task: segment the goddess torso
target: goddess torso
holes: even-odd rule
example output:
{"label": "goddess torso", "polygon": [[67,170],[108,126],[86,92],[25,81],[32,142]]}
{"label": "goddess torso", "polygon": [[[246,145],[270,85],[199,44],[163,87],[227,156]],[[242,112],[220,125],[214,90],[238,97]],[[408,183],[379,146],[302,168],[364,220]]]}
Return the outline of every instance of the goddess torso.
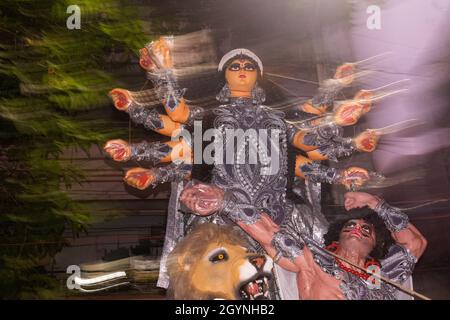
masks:
{"label": "goddess torso", "polygon": [[216,150],[214,168],[212,172],[212,182],[225,190],[233,192],[239,203],[251,205],[268,213],[276,223],[282,223],[287,205],[286,192],[288,171],[287,158],[287,129],[283,118],[284,114],[266,110],[263,106],[252,104],[252,99],[242,98],[230,100],[230,104],[220,106],[213,111],[215,116],[213,125],[220,138],[216,135],[217,148]]}

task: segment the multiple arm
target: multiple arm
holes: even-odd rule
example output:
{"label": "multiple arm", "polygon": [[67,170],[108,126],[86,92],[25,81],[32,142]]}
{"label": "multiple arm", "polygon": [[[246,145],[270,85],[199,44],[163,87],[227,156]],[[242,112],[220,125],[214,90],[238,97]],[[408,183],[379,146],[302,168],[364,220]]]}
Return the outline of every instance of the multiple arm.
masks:
{"label": "multiple arm", "polygon": [[[173,66],[170,49],[170,44],[163,38],[141,50],[140,65],[146,70],[148,79],[152,81],[154,88],[150,90],[135,92],[122,89],[115,89],[109,92],[117,109],[128,113],[130,118],[134,123],[142,125],[147,129],[151,130],[163,135],[173,137],[182,129],[182,125],[191,121],[202,110],[194,107],[190,108],[183,97],[186,89],[179,89],[173,71]],[[126,183],[139,189],[144,189],[150,186],[169,181],[173,181],[189,177],[191,158],[191,147],[182,139],[165,142],[158,142],[152,143],[144,142],[129,144],[122,140],[109,140],[103,149],[116,161],[126,161],[130,160],[141,161],[148,161],[153,164],[173,162],[168,166],[148,169],[139,167],[131,169],[127,172],[124,179]],[[167,115],[159,114],[154,107],[156,101],[162,101]]]}
{"label": "multiple arm", "polygon": [[[370,179],[366,169],[355,167],[340,170],[322,165],[320,161],[325,160],[338,161],[339,158],[349,156],[355,152],[371,152],[375,150],[380,136],[378,132],[370,129],[366,130],[354,138],[343,137],[343,127],[355,124],[363,114],[367,113],[372,108],[372,92],[361,90],[355,96],[353,100],[339,101],[334,100],[339,92],[347,85],[353,81],[354,69],[353,64],[344,64],[338,68],[333,79],[326,80],[313,98],[300,106],[298,111],[304,115],[308,113],[315,115],[312,120],[306,121],[298,128],[294,123],[288,125],[290,141],[293,146],[304,151],[307,156],[297,155],[295,171],[297,177],[316,182],[335,183],[342,184],[352,190],[361,186]],[[333,113],[327,113],[325,113],[333,107]]]}

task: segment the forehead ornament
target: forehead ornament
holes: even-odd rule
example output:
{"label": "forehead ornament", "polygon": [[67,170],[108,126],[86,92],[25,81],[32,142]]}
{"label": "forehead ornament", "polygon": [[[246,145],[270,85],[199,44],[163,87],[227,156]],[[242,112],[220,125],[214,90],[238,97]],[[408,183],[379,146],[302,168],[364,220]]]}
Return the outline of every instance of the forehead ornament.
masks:
{"label": "forehead ornament", "polygon": [[243,48],[238,48],[240,49],[236,49],[232,50],[224,55],[221,60],[218,66],[218,71],[222,71],[225,64],[230,60],[234,58],[238,58],[242,60],[244,55],[245,56],[249,57],[252,59],[256,62],[260,71],[262,77],[263,71],[263,66],[261,61],[259,57],[251,51],[247,49]]}

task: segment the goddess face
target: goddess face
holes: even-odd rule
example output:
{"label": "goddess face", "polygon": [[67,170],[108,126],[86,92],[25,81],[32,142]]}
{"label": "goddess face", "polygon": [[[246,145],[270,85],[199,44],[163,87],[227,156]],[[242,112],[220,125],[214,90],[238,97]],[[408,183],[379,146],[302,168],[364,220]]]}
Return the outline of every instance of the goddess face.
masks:
{"label": "goddess face", "polygon": [[229,87],[232,93],[237,92],[243,95],[250,95],[251,92],[256,83],[257,79],[258,72],[257,67],[253,62],[247,59],[235,59],[230,63],[225,72],[225,77]]}

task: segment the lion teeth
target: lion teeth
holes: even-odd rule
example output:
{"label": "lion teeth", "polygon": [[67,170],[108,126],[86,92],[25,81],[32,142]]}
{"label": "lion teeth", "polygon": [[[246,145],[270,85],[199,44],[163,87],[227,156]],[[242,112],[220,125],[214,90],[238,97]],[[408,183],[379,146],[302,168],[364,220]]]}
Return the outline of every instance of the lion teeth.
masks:
{"label": "lion teeth", "polygon": [[263,298],[269,299],[270,295],[269,288],[269,277],[265,276],[260,276],[260,277],[249,282],[241,287],[240,291],[240,295],[242,299],[247,300],[254,300]]}

